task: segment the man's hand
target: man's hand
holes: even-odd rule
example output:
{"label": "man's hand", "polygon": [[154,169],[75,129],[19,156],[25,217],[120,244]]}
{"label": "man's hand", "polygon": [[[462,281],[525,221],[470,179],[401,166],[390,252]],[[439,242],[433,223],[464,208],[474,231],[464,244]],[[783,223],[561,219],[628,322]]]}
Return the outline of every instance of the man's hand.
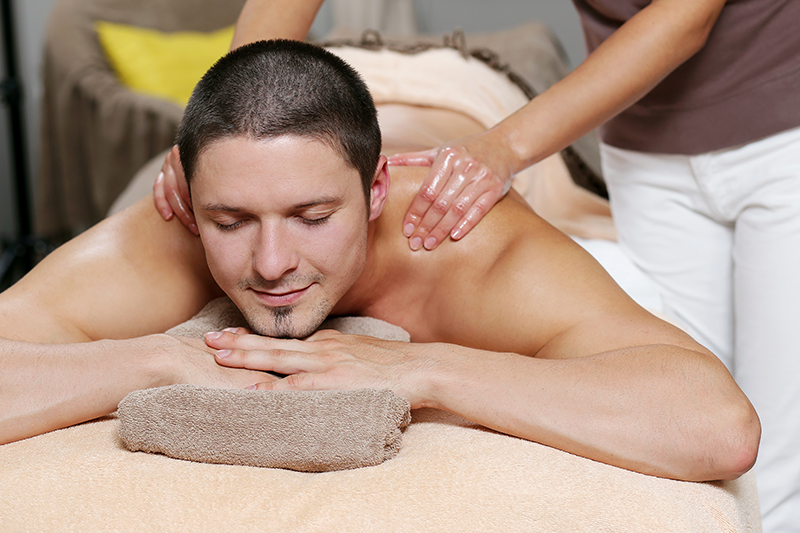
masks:
{"label": "man's hand", "polygon": [[332,330],[319,331],[305,340],[283,340],[228,330],[206,334],[206,344],[216,350],[216,361],[227,367],[276,372],[288,376],[279,380],[265,380],[258,384],[258,390],[340,390],[370,388],[388,388],[410,401],[412,408],[429,406],[430,392],[427,388],[423,369],[430,367],[430,362],[423,363],[424,352],[423,345],[401,342],[386,341],[366,336],[344,335]]}
{"label": "man's hand", "polygon": [[165,220],[171,220],[174,215],[195,235],[199,234],[192,208],[187,182],[182,169],[179,157],[178,147],[174,146],[167,155],[161,170],[153,186],[154,201],[158,211]]}
{"label": "man's hand", "polygon": [[214,359],[215,350],[208,347],[203,340],[177,336],[165,335],[155,335],[145,338],[157,343],[161,349],[167,351],[169,356],[175,364],[172,381],[176,383],[185,383],[214,388],[237,389],[254,388],[260,384],[267,384],[280,378],[260,371],[220,366]]}
{"label": "man's hand", "polygon": [[399,154],[389,157],[389,165],[405,165],[432,166],[420,190],[412,202],[403,220],[403,232],[413,250],[425,249],[432,250],[449,236],[454,240],[458,240],[468,233],[483,217],[509,190],[515,165],[512,151],[503,137],[496,131],[490,131],[460,139],[428,151]]}

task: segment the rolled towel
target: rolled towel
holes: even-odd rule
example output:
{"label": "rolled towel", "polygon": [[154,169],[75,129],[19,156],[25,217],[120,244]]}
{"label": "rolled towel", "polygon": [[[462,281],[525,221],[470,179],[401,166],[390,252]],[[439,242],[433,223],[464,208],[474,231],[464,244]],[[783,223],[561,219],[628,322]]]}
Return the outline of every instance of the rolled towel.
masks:
{"label": "rolled towel", "polygon": [[323,472],[377,465],[397,455],[402,441],[402,431],[410,422],[410,403],[387,389],[365,389],[350,391],[257,391],[212,389],[190,385],[173,385],[131,392],[119,405],[120,436],[124,445],[132,451],[159,453],[175,458],[200,462],[280,468],[308,472]]}

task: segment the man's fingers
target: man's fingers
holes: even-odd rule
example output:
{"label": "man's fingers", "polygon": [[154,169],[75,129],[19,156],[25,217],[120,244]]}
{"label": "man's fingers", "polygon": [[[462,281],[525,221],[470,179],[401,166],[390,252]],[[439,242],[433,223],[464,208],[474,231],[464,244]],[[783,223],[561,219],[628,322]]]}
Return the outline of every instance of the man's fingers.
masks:
{"label": "man's fingers", "polygon": [[269,350],[258,350],[224,349],[217,351],[215,355],[217,363],[223,366],[266,372],[273,372],[287,375],[312,372],[321,372],[327,369],[328,365],[319,357],[310,357],[306,354],[279,349]]}
{"label": "man's fingers", "polygon": [[272,381],[259,383],[255,386],[256,390],[263,391],[292,390],[328,390],[341,387],[339,385],[334,386],[329,383],[324,374],[310,373],[298,373],[289,375],[283,378]]}
{"label": "man's fingers", "polygon": [[272,390],[271,388],[272,384],[282,379],[281,377],[271,374],[262,372],[252,371],[253,376],[252,384],[241,388],[249,390],[258,390],[262,391],[267,390]]}
{"label": "man's fingers", "polygon": [[308,351],[303,340],[287,339],[277,339],[254,334],[250,334],[243,328],[236,328],[236,331],[231,331],[235,328],[228,328],[222,331],[208,332],[204,336],[207,345],[216,349],[263,350]]}
{"label": "man's fingers", "polygon": [[315,341],[328,339],[342,336],[343,334],[336,330],[330,329],[322,329],[315,332],[304,340],[309,341]]}

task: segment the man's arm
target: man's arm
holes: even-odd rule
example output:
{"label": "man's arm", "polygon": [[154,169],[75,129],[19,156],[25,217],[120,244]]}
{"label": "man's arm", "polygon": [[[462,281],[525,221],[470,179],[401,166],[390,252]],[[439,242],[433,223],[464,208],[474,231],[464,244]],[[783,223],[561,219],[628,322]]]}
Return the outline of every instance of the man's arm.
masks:
{"label": "man's arm", "polygon": [[175,223],[162,222],[148,197],[129,209],[106,220],[56,250],[16,284],[0,295],[0,444],[109,414],[126,394],[134,390],[173,383],[188,383],[224,387],[246,387],[264,379],[264,374],[222,371],[202,342],[155,334],[188,319],[219,292],[206,267],[201,242]]}
{"label": "man's arm", "polygon": [[437,310],[443,318],[434,336],[472,346],[468,347],[447,343],[397,343],[320,332],[306,341],[287,341],[223,332],[215,338],[207,337],[209,345],[222,351],[216,356],[220,364],[290,374],[287,378],[259,387],[266,389],[319,389],[388,387],[411,401],[413,407],[432,407],[449,411],[490,428],[641,473],[686,480],[732,479],[751,468],[757,452],[760,429],[755,411],[720,361],[683,332],[651,315],[634,303],[586,253],[554,229],[541,223],[530,229],[529,236],[494,263],[489,274],[466,284],[461,293],[450,286],[441,298],[431,297],[428,302],[450,302]]}

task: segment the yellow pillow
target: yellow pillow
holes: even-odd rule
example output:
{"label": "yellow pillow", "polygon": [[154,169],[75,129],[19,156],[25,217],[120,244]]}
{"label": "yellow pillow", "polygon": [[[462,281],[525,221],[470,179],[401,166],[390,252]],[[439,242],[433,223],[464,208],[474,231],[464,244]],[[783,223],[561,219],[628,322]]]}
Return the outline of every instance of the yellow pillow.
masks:
{"label": "yellow pillow", "polygon": [[99,40],[110,63],[121,82],[134,91],[169,100],[182,106],[186,105],[193,89],[202,76],[215,62],[229,50],[234,28],[232,25],[210,33],[198,32],[165,32],[133,26],[103,21],[97,21],[96,26]]}

